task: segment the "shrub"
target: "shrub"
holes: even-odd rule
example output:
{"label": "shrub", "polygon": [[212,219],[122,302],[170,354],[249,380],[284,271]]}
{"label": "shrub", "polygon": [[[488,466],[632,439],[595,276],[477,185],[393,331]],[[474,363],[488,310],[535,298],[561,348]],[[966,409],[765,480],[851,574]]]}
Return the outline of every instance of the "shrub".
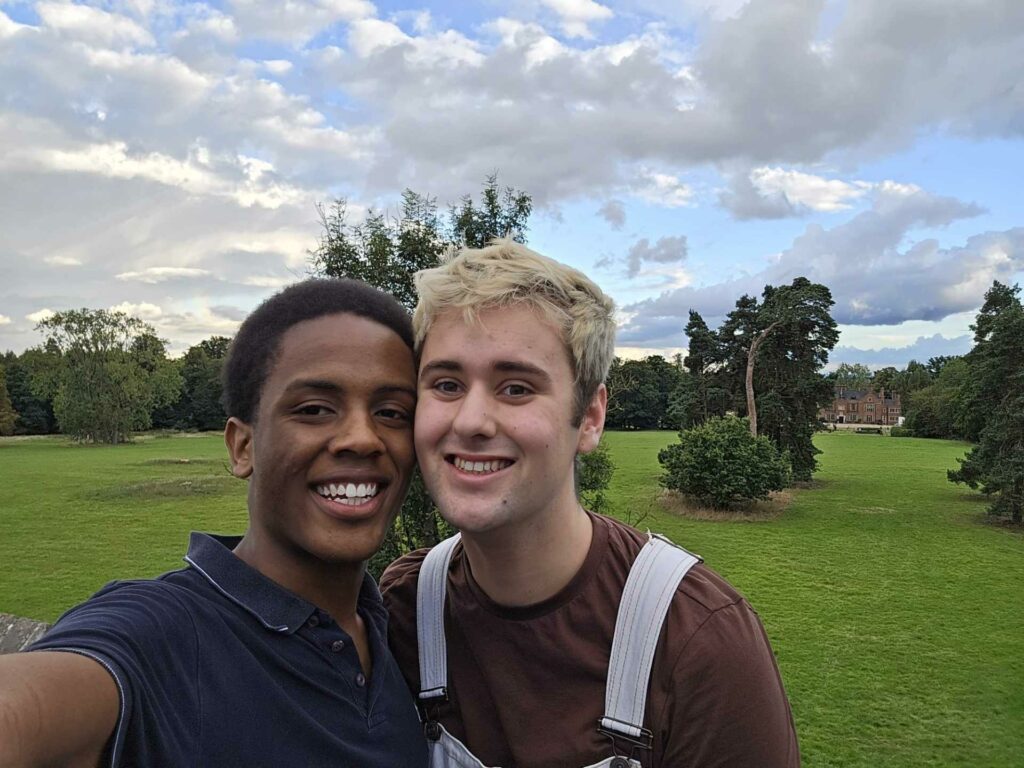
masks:
{"label": "shrub", "polygon": [[611,506],[605,494],[614,470],[614,466],[603,435],[597,448],[589,453],[577,455],[576,476],[577,489],[582,505],[594,513],[607,514],[611,511]]}
{"label": "shrub", "polygon": [[728,508],[759,499],[766,499],[770,492],[785,488],[790,482],[789,459],[780,453],[769,439],[763,436],[754,437],[750,434],[747,420],[731,416],[711,419],[702,425],[680,432],[680,441],[662,450],[657,458],[666,470],[660,482],[667,488],[692,496],[703,504],[717,508]]}
{"label": "shrub", "polygon": [[911,437],[915,436],[914,430],[904,426],[893,426],[889,433],[891,437]]}

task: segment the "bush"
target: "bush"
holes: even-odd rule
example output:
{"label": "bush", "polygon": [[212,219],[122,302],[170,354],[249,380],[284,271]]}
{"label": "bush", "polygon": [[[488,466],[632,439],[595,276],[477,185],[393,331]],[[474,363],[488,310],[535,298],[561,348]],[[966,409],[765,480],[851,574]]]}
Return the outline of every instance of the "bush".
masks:
{"label": "bush", "polygon": [[890,430],[890,437],[914,437],[915,434],[914,430],[904,426],[893,426]]}
{"label": "bush", "polygon": [[605,494],[615,468],[603,435],[596,449],[588,453],[577,455],[576,482],[581,504],[590,511],[600,514],[610,514],[611,506]]}
{"label": "bush", "polygon": [[700,426],[680,432],[680,443],[668,446],[659,453],[659,461],[666,470],[660,482],[667,488],[692,496],[703,504],[717,508],[728,508],[759,499],[766,499],[770,492],[785,488],[790,482],[789,462],[766,436],[751,437],[747,420],[727,416],[711,419]]}

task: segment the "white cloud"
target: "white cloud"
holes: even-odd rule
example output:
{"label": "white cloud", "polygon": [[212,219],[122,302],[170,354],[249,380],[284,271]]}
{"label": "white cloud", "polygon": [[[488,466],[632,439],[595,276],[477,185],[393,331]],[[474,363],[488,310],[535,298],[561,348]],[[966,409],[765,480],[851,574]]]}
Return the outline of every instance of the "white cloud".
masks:
{"label": "white cloud", "polygon": [[593,34],[590,29],[590,24],[610,19],[614,15],[611,9],[592,0],[541,0],[541,3],[553,11],[559,16],[564,33],[570,37],[592,38]]}
{"label": "white cloud", "polygon": [[129,18],[93,7],[73,3],[57,2],[41,2],[36,5],[36,9],[44,26],[56,30],[62,34],[88,43],[105,46],[124,45],[153,46],[155,42],[153,36],[145,29]]}
{"label": "white cloud", "polygon": [[48,308],[44,308],[35,312],[25,315],[25,318],[31,322],[37,324],[54,316],[55,312]]}
{"label": "white cloud", "polygon": [[230,0],[229,5],[237,25],[245,36],[302,44],[318,33],[340,22],[349,22],[374,15],[376,11],[374,4],[365,0]]}
{"label": "white cloud", "polygon": [[851,201],[861,198],[873,188],[872,183],[861,181],[846,182],[835,179],[830,179],[797,171],[774,167],[761,167],[751,171],[750,176],[752,183],[759,193],[766,196],[783,195],[791,204],[822,212],[835,212],[849,209],[852,205]]}
{"label": "white cloud", "polygon": [[0,325],[7,325],[12,323],[11,318],[5,315],[0,314]]}
{"label": "white cloud", "polygon": [[81,266],[82,262],[80,258],[67,255],[52,255],[44,257],[44,261],[48,264],[55,266],[65,267],[74,266]]}
{"label": "white cloud", "polygon": [[159,318],[163,315],[162,309],[158,306],[154,304],[145,302],[139,303],[123,302],[108,308],[113,312],[121,312],[134,317],[144,320],[153,320]]}
{"label": "white cloud", "polygon": [[634,183],[632,189],[634,196],[651,203],[667,207],[682,207],[691,204],[693,197],[693,189],[674,175],[654,171],[650,169],[643,169]]}
{"label": "white cloud", "polygon": [[12,36],[23,30],[32,30],[30,26],[18,23],[14,21],[0,9],[0,39]]}
{"label": "white cloud", "polygon": [[293,65],[291,61],[280,59],[274,59],[270,60],[264,60],[262,63],[263,67],[269,72],[276,75],[282,75],[288,73],[293,69]]}
{"label": "white cloud", "polygon": [[154,284],[176,279],[183,279],[204,277],[210,274],[208,270],[199,268],[179,267],[151,267],[142,270],[125,272],[117,274],[116,279],[124,281],[137,281],[150,284]]}

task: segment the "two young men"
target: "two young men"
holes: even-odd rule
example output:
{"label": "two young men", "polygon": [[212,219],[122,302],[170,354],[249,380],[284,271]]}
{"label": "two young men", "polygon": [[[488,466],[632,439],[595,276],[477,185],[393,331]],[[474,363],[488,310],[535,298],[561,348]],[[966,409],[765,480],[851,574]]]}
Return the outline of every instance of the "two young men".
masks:
{"label": "two young men", "polygon": [[[240,540],[194,535],[184,569],[150,581],[115,583],[64,616],[32,653],[0,659],[0,765],[112,765],[417,766],[426,764],[423,732],[430,738],[433,766],[482,766],[646,766],[793,766],[799,763],[792,719],[768,642],[753,610],[723,580],[684,552],[579,507],[574,488],[574,457],[598,445],[608,397],[603,382],[614,352],[613,304],[584,275],[510,242],[503,243],[467,252],[418,278],[421,301],[413,321],[421,368],[415,369],[407,317],[377,292],[351,282],[315,281],[288,289],[255,310],[235,338],[227,370],[229,422],[225,435],[235,475],[249,478],[250,527]],[[416,450],[429,490],[462,539],[435,548],[445,559],[414,553],[394,563],[381,582],[391,617],[390,641],[406,682],[384,644],[386,616],[364,566],[399,508],[412,470],[414,408]],[[681,565],[669,580],[646,568],[647,552]],[[666,616],[644,623],[647,593],[662,595]],[[633,703],[634,722],[616,721],[614,701]],[[620,643],[619,616],[639,617],[632,635]],[[404,682],[421,697],[421,728]],[[419,579],[425,559],[432,578]]]}
{"label": "two young men", "polygon": [[420,359],[415,444],[424,479],[443,516],[461,531],[461,539],[403,557],[387,570],[380,584],[391,616],[391,645],[412,691],[417,692],[434,766],[712,766],[786,768],[800,764],[792,717],[769,643],[754,610],[724,580],[689,554],[579,506],[574,485],[575,455],[597,447],[608,401],[604,381],[614,353],[613,303],[584,275],[507,240],[480,250],[466,250],[441,267],[420,273],[414,326]]}
{"label": "two young men", "polygon": [[378,549],[404,498],[415,461],[412,434],[416,384],[410,318],[392,298],[357,281],[303,282],[272,297],[250,315],[234,340],[226,367],[227,445],[234,474],[248,479],[249,528],[241,539],[193,534],[184,568],[149,581],[115,582],[67,613],[29,652],[0,658],[0,766],[325,766],[426,767],[427,755],[417,714],[386,642],[387,617],[374,581],[365,574],[365,561]]}

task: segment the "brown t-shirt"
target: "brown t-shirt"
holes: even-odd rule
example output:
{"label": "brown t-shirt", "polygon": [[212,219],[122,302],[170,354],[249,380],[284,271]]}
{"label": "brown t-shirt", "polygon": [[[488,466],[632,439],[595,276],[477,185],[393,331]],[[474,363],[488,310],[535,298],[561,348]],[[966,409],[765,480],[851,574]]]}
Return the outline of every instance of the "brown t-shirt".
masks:
{"label": "brown t-shirt", "polygon": [[[581,569],[562,591],[542,603],[526,607],[505,608],[488,598],[474,580],[461,545],[456,547],[450,567],[445,622],[448,650],[449,702],[438,707],[439,721],[486,765],[507,768],[581,768],[611,755],[609,739],[595,727],[604,710],[606,676],[618,607],[629,569],[647,537],[614,519],[593,515],[592,546]],[[682,581],[672,603],[655,653],[644,723],[654,733],[653,749],[634,754],[646,768],[729,766],[733,768],[790,768],[800,763],[792,716],[770,645],[758,617],[743,597],[711,569],[697,564]],[[402,557],[386,569],[380,584],[391,617],[389,633],[392,649],[412,691],[419,692],[416,621],[417,578],[426,549]]]}

